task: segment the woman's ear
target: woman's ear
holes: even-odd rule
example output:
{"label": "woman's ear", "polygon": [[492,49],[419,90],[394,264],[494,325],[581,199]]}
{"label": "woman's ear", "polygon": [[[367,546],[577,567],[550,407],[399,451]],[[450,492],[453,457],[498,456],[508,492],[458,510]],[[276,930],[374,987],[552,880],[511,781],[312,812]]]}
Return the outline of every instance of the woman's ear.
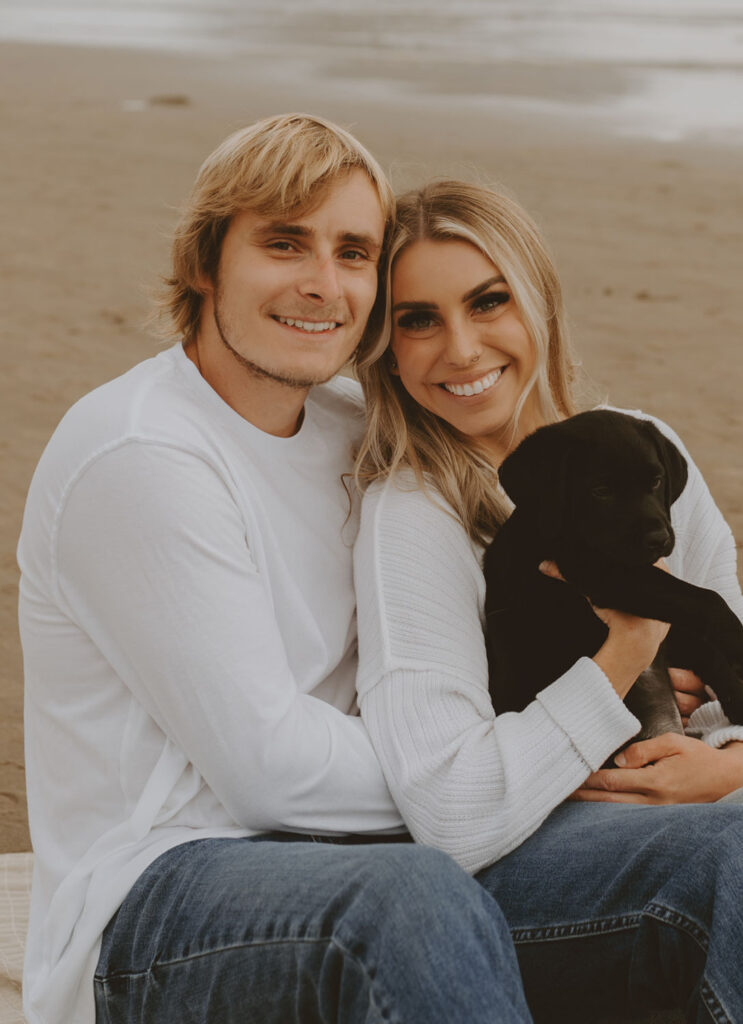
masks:
{"label": "woman's ear", "polygon": [[394,354],[391,349],[388,349],[388,353],[387,356],[389,369],[392,374],[399,377],[399,370],[397,360]]}

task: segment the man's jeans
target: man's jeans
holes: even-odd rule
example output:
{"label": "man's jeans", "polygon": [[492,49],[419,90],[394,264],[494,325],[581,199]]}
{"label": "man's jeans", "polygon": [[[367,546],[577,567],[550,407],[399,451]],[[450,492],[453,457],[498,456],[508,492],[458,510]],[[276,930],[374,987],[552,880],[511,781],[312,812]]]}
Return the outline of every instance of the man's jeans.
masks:
{"label": "man's jeans", "polygon": [[567,804],[557,809],[537,832],[514,852],[471,879],[443,853],[404,842],[317,841],[278,834],[243,840],[201,840],[174,848],[145,871],[106,930],[95,980],[97,1024],[304,1024],[394,1022],[401,1024],[507,1024],[531,1020],[522,996],[519,968],[535,1022],[595,1022],[605,1013],[683,1005],[689,1021],[743,1024],[743,806],[726,805],[643,808],[603,804]]}

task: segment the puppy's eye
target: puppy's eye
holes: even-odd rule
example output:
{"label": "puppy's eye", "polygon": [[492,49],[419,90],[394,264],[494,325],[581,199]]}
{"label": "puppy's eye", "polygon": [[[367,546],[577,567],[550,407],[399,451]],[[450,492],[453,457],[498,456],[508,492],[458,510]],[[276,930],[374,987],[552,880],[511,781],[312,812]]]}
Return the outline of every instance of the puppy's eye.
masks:
{"label": "puppy's eye", "polygon": [[610,487],[606,485],[598,485],[592,489],[591,493],[594,498],[601,501],[609,501],[613,499],[614,494]]}
{"label": "puppy's eye", "polygon": [[652,490],[658,490],[662,485],[663,481],[663,477],[659,474],[652,482]]}

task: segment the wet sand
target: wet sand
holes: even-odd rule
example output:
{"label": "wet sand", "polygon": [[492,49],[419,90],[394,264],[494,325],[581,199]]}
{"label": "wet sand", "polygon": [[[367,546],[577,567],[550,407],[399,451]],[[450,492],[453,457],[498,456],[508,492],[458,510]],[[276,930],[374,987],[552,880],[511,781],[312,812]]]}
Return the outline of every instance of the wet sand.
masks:
{"label": "wet sand", "polygon": [[[157,350],[159,343],[145,327],[151,289],[167,266],[168,233],[201,161],[228,132],[265,115],[302,108],[346,123],[378,156],[399,189],[441,173],[504,182],[531,211],[547,233],[561,269],[577,348],[596,393],[621,406],[644,409],[663,417],[681,433],[738,538],[743,539],[743,413],[739,400],[743,371],[743,301],[740,288],[740,236],[743,195],[739,153],[722,148],[610,138],[576,122],[564,123],[529,111],[506,115],[454,87],[447,97],[431,96],[427,72],[403,95],[355,77],[353,62],[338,61],[323,75],[300,69],[284,77],[273,58],[244,60],[189,58],[137,52],[12,44],[0,46],[0,127],[2,134],[0,273],[4,296],[0,510],[0,688],[5,709],[0,724],[0,852],[29,849],[23,785],[22,670],[16,627],[17,576],[15,549],[26,489],[42,448],[65,409],[82,394]],[[528,90],[550,92],[549,70],[528,66]],[[497,81],[521,89],[525,69],[501,70]],[[576,76],[570,89],[592,91],[594,81]]]}

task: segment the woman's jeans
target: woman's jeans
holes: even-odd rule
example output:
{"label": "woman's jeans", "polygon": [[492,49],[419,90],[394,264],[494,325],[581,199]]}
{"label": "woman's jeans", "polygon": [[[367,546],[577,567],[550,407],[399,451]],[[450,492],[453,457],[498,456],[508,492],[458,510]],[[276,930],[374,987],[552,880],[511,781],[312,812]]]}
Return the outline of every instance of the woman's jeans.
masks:
{"label": "woman's jeans", "polygon": [[603,1014],[682,1006],[689,1021],[743,1024],[743,807],[737,805],[654,807],[575,803],[563,805],[518,849],[472,879],[443,853],[407,842],[314,839],[276,834],[249,839],[200,840],[177,847],[160,857],[142,875],[105,932],[95,980],[97,1024],[304,1024],[394,1022],[401,1024],[508,1024],[533,1020],[544,1023],[598,1021]]}

